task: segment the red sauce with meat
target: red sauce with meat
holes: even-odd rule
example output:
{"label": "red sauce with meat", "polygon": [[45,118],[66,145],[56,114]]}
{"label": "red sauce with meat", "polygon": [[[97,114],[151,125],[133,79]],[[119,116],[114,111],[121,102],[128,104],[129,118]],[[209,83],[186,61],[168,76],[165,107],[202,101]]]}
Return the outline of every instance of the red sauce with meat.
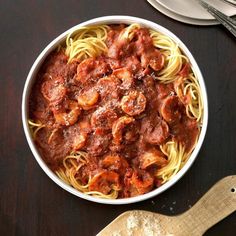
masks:
{"label": "red sauce with meat", "polygon": [[[111,189],[103,181],[103,177],[119,182],[119,197],[130,197],[148,192],[157,187],[159,183],[154,174],[156,170],[167,163],[167,159],[160,149],[161,145],[172,139],[176,140],[184,146],[186,151],[191,150],[197,138],[199,131],[196,121],[187,117],[184,106],[176,95],[173,84],[161,84],[154,76],[163,66],[163,55],[153,45],[147,29],[137,29],[135,40],[129,43],[117,41],[117,36],[121,30],[119,27],[109,31],[107,41],[108,51],[107,55],[87,59],[81,62],[75,61],[68,63],[68,59],[63,50],[51,53],[45,61],[38,74],[36,82],[32,90],[30,101],[30,118],[41,122],[47,126],[38,132],[35,141],[43,158],[50,168],[55,171],[62,166],[62,159],[72,152],[80,150],[88,153],[89,165],[82,167],[79,172],[81,183],[88,181],[88,176],[102,173],[95,178],[100,187],[92,182],[90,186],[90,191],[100,191],[107,195]],[[186,74],[187,66],[181,71]],[[153,165],[147,164],[153,161]]]}

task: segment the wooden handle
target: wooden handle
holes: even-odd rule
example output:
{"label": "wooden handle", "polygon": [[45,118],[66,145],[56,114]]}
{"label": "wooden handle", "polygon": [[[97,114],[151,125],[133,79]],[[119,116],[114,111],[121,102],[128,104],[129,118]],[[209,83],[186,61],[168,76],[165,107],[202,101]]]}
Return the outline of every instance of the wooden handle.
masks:
{"label": "wooden handle", "polygon": [[189,210],[178,217],[179,227],[182,227],[183,231],[184,231],[182,235],[192,235],[197,236],[201,235],[207,231],[211,227],[235,211],[236,211],[236,176],[230,176],[224,178],[218,182]]}

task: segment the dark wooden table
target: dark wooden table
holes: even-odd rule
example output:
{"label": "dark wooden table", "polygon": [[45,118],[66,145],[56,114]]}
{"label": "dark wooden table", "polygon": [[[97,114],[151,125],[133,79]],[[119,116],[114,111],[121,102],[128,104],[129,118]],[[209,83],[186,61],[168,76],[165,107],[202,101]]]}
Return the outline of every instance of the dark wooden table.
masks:
{"label": "dark wooden table", "polygon": [[[17,235],[21,236],[48,235],[81,235],[86,236],[94,235],[104,227],[114,218],[124,211],[132,209],[142,209],[172,215],[178,214],[188,209],[218,180],[225,176],[236,174],[236,40],[220,26],[203,27],[192,26],[177,22],[161,14],[153,8],[144,0],[106,0],[60,1],[56,0],[46,1],[34,1],[26,0],[6,1],[0,0],[0,28],[1,32],[0,41],[1,48],[0,55],[0,121],[0,235]],[[155,198],[136,204],[117,206],[102,205],[86,201],[74,196],[63,190],[51,181],[41,169],[35,160],[28,146],[23,132],[21,118],[21,96],[27,74],[32,64],[40,52],[50,41],[70,27],[84,21],[95,17],[118,14],[138,16],[158,23],[169,29],[182,39],[195,57],[203,73],[208,91],[209,105],[209,124],[205,141],[196,161],[188,173],[176,184],[170,189]],[[236,235],[236,212],[208,231],[205,235]]]}

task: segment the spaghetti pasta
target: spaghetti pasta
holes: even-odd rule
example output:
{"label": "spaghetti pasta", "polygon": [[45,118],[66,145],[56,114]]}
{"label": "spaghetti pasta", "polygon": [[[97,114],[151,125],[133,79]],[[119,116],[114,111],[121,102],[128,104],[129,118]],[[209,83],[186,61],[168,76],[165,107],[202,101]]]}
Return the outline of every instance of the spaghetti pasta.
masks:
{"label": "spaghetti pasta", "polygon": [[35,139],[37,134],[39,131],[40,130],[46,126],[40,122],[37,123],[37,121],[35,122],[30,119],[28,120],[29,128],[30,128],[33,139]]}
{"label": "spaghetti pasta", "polygon": [[75,31],[70,33],[67,37],[66,42],[66,48],[65,52],[66,54],[69,58],[68,62],[70,62],[74,59],[81,61],[89,57],[95,57],[107,51],[107,47],[105,43],[105,40],[107,36],[107,31],[109,27],[105,25],[100,25],[102,26],[94,26],[82,27]]}
{"label": "spaghetti pasta", "polygon": [[187,57],[181,53],[181,51],[178,45],[169,37],[158,32],[151,30],[150,31],[150,36],[152,37],[154,46],[160,50],[165,56],[165,66],[160,72],[158,75],[157,79],[164,83],[168,83],[172,82],[176,80],[181,69],[184,63],[189,63],[189,61]]}
{"label": "spaghetti pasta", "polygon": [[68,156],[65,157],[63,161],[63,168],[60,168],[56,173],[60,179],[61,179],[66,183],[71,185],[76,189],[88,195],[92,195],[97,197],[110,199],[114,199],[118,197],[118,191],[114,189],[108,194],[103,194],[102,192],[96,191],[89,191],[89,187],[91,179],[91,175],[89,178],[86,184],[82,184],[76,176],[76,175],[82,166],[87,165],[88,163],[87,153],[86,152],[78,151],[79,152],[72,153]]}
{"label": "spaghetti pasta", "polygon": [[[154,187],[155,177],[162,185],[174,177],[187,161],[197,143],[203,117],[203,106],[201,89],[188,58],[184,55],[179,46],[172,38],[157,31],[145,29],[138,24],[132,24],[128,26],[118,27],[104,25],[81,27],[67,35],[65,44],[60,46],[54,60],[66,57],[64,66],[65,76],[65,87],[72,86],[65,95],[54,90],[53,98],[60,95],[60,104],[49,103],[48,107],[54,117],[55,124],[43,124],[37,116],[33,116],[37,123],[29,119],[29,124],[33,138],[37,140],[37,133],[44,127],[46,131],[52,125],[47,145],[51,145],[51,139],[57,139],[57,130],[63,130],[62,144],[66,147],[70,146],[70,154],[64,155],[59,164],[55,169],[57,176],[72,187],[85,194],[101,198],[112,199],[123,197],[131,197],[151,191]],[[64,122],[58,123],[56,118],[68,111],[68,107],[62,107],[70,100],[79,105],[82,111],[70,125]],[[77,67],[72,77],[67,71],[74,62]],[[90,106],[81,106],[84,101],[94,100]],[[45,77],[51,80],[59,74],[53,75],[50,67],[50,76]],[[143,165],[132,163],[140,163],[141,156],[146,159]],[[148,170],[151,165],[155,170],[155,174]],[[90,163],[92,156],[95,160],[96,165]],[[149,155],[141,155],[145,151]],[[55,65],[54,71],[58,70]],[[38,111],[40,115],[45,114]],[[148,152],[146,149],[151,146]]]}
{"label": "spaghetti pasta", "polygon": [[181,168],[186,161],[187,159],[188,154],[186,153],[185,152],[184,147],[179,143],[172,141],[170,141],[160,146],[161,151],[168,157],[168,164],[160,169],[157,173],[157,177],[162,180],[162,183],[164,183],[171,179]]}

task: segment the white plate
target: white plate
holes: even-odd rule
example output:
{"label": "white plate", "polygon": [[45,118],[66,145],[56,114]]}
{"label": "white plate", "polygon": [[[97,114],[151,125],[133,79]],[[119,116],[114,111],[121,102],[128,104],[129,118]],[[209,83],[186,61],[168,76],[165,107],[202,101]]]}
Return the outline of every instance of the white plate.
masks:
{"label": "white plate", "polygon": [[236,1],[234,0],[227,0],[228,2],[234,4],[232,5],[236,5]]}
{"label": "white plate", "polygon": [[174,11],[169,10],[165,7],[164,7],[155,0],[147,0],[150,4],[160,12],[169,17],[175,20],[185,23],[195,25],[214,25],[219,24],[219,22],[215,20],[208,20],[196,19],[184,16],[181,15],[173,12]]}
{"label": "white plate", "polygon": [[[181,40],[167,29],[153,22],[140,18],[128,16],[106,16],[104,17],[96,18],[82,23],[73,27],[60,35],[51,42],[40,54],[31,68],[25,83],[22,99],[22,118],[24,130],[28,143],[33,153],[35,158],[41,167],[45,172],[54,182],[67,191],[77,196],[90,201],[106,204],[127,204],[142,201],[158,195],[169,188],[174,184],[186,173],[193,163],[202,145],[206,132],[208,120],[208,106],[207,95],[204,80],[200,70],[192,54],[191,53]],[[182,168],[176,175],[167,182],[158,188],[145,194],[129,198],[119,199],[107,199],[97,198],[93,196],[90,196],[80,192],[67,184],[57,177],[53,171],[48,167],[40,155],[30,133],[28,125],[28,107],[31,90],[36,78],[39,69],[47,56],[65,40],[68,34],[83,26],[105,24],[131,24],[133,23],[137,23],[145,27],[158,31],[171,38],[181,49],[188,58],[194,72],[199,80],[203,98],[204,108],[203,123],[199,138],[196,146],[185,165]]]}
{"label": "white plate", "polygon": [[[170,11],[171,11],[182,16],[183,16],[195,19],[204,20],[212,20],[215,18],[207,12],[198,2],[197,0],[156,0],[158,3]],[[236,15],[236,7],[231,6],[231,5],[219,0],[204,0],[208,3],[221,11],[227,15],[230,16]]]}

